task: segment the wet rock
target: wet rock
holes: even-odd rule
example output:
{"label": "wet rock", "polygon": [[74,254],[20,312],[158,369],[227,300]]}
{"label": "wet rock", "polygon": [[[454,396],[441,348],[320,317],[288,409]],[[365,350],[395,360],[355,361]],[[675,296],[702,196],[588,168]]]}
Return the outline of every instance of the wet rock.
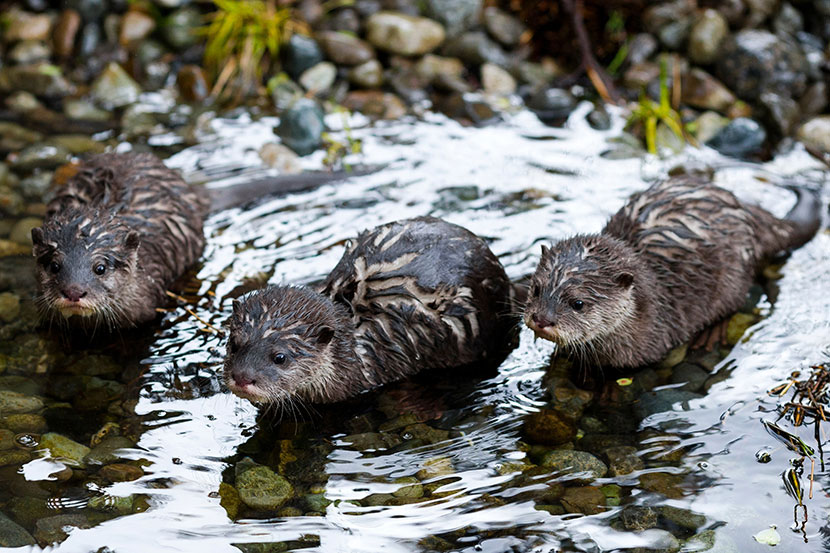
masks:
{"label": "wet rock", "polygon": [[18,172],[28,172],[38,169],[54,169],[66,163],[70,160],[71,156],[70,152],[65,148],[61,146],[49,144],[39,144],[25,147],[15,159],[12,165]]}
{"label": "wet rock", "polygon": [[[697,534],[686,540],[685,545],[685,549],[689,551],[713,551],[710,553],[719,553],[713,550],[716,543],[716,534],[715,530],[706,530],[698,534]],[[737,549],[733,548],[731,551],[727,549],[723,549],[720,553],[738,553]]]}
{"label": "wet rock", "polygon": [[222,481],[219,485],[220,504],[226,511],[229,518],[234,519],[237,517],[241,503],[237,490],[232,486]]}
{"label": "wet rock", "polygon": [[278,169],[281,174],[297,174],[303,171],[302,166],[296,153],[282,144],[272,142],[264,144],[259,151],[259,155],[264,164],[272,168]]}
{"label": "wet rock", "polygon": [[576,420],[580,418],[583,412],[593,398],[593,393],[589,391],[580,389],[567,380],[562,378],[554,378],[544,381],[545,387],[549,390],[551,398],[551,403],[553,408],[570,420]]}
{"label": "wet rock", "polygon": [[402,429],[401,437],[405,440],[417,440],[426,443],[432,444],[447,440],[449,432],[445,430],[432,428],[431,426],[421,423],[415,423],[417,424],[410,425]]}
{"label": "wet rock", "polygon": [[714,9],[705,9],[699,16],[690,31],[688,47],[688,55],[692,62],[697,64],[706,65],[716,61],[723,41],[729,34],[729,26],[724,16]]}
{"label": "wet rock", "polygon": [[391,12],[382,12],[374,13],[367,21],[367,40],[378,48],[392,53],[406,56],[423,55],[433,50],[443,42],[445,37],[444,28],[436,22],[426,18]]}
{"label": "wet rock", "polygon": [[17,64],[31,64],[47,60],[51,55],[51,50],[44,42],[37,40],[25,40],[17,43],[8,53],[8,59]]}
{"label": "wet rock", "polygon": [[209,93],[207,79],[201,67],[194,65],[183,65],[179,71],[177,77],[177,87],[183,99],[187,102],[191,103],[204,101],[207,97]]}
{"label": "wet rock", "polygon": [[533,443],[548,445],[559,445],[567,442],[573,439],[576,435],[576,429],[572,421],[554,410],[544,409],[530,415],[526,418],[523,430],[524,435]]}
{"label": "wet rock", "polygon": [[0,467],[5,466],[20,465],[31,460],[31,456],[30,452],[17,449],[0,451]]}
{"label": "wet rock", "polygon": [[303,498],[303,503],[307,511],[322,513],[325,513],[327,508],[331,501],[327,499],[324,493],[312,493],[310,494],[306,494]]}
{"label": "wet rock", "polygon": [[161,29],[161,33],[166,43],[178,50],[182,50],[192,45],[196,44],[199,40],[199,36],[197,31],[203,23],[202,16],[198,9],[194,7],[187,6],[180,9],[175,10],[165,19]]}
{"label": "wet rock", "polygon": [[627,60],[631,65],[636,65],[647,61],[657,51],[658,43],[652,34],[648,33],[639,33],[634,36],[629,45]]}
{"label": "wet rock", "polygon": [[146,38],[155,28],[156,24],[153,18],[139,10],[130,10],[121,18],[119,36],[119,43],[124,46],[128,46],[133,45]]}
{"label": "wet rock", "polygon": [[765,108],[766,120],[771,123],[774,129],[783,136],[789,135],[792,128],[801,116],[799,105],[796,101],[789,97],[770,92],[764,92],[759,99],[761,105]]}
{"label": "wet rock", "polygon": [[560,123],[567,118],[576,106],[576,100],[570,92],[564,89],[556,88],[548,88],[539,91],[529,98],[527,102],[527,107],[531,110],[544,122],[548,124],[556,124]]}
{"label": "wet rock", "polygon": [[456,35],[478,25],[481,18],[481,13],[483,2],[482,0],[426,0],[425,5],[427,15],[443,24],[448,34],[452,35]]}
{"label": "wet rock", "polygon": [[830,153],[830,115],[822,115],[813,118],[801,125],[797,131],[797,136],[805,145],[821,152]]}
{"label": "wet rock", "polygon": [[349,70],[348,77],[349,81],[359,87],[366,88],[379,88],[383,83],[383,67],[379,61],[374,58],[364,63],[356,66]]}
{"label": "wet rock", "polygon": [[100,443],[87,453],[83,460],[85,464],[90,466],[99,465],[105,465],[116,462],[121,459],[117,451],[123,449],[129,449],[135,447],[135,444],[127,438],[122,436],[112,436],[103,439]]}
{"label": "wet rock", "polygon": [[654,508],[661,517],[677,526],[694,531],[706,524],[706,517],[700,514],[695,513],[687,509],[680,508],[667,505],[662,505]]}
{"label": "wet rock", "polygon": [[114,463],[102,467],[99,473],[102,477],[112,482],[120,482],[133,481],[141,478],[144,474],[143,470],[139,467],[124,463]]}
{"label": "wet rock", "polygon": [[540,466],[547,467],[564,474],[590,473],[589,478],[592,479],[604,477],[607,472],[607,466],[595,456],[585,451],[567,450],[552,450],[543,455],[540,461]]}
{"label": "wet rock", "polygon": [[568,513],[580,513],[588,515],[597,514],[601,513],[605,511],[605,496],[599,488],[588,486],[583,487],[567,488],[560,502]]}
{"label": "wet rock", "polygon": [[78,514],[64,514],[43,518],[38,520],[35,527],[34,536],[41,545],[46,545],[62,541],[66,539],[68,535],[65,529],[69,527],[80,528],[90,528],[91,525],[86,516]]}
{"label": "wet rock", "polygon": [[41,63],[32,65],[12,66],[0,68],[0,91],[10,92],[17,90],[22,90],[38,96],[58,99],[73,94],[76,90],[75,86],[65,79],[58,67],[47,63]]}
{"label": "wet rock", "polygon": [[113,513],[123,515],[133,513],[133,496],[117,496],[105,494],[92,497],[87,504],[88,508],[94,511],[109,513]]}
{"label": "wet rock", "polygon": [[[686,356],[688,348],[688,344],[683,344],[672,349],[659,363],[660,368],[667,369],[671,368],[682,362]],[[680,166],[680,171],[675,171],[675,169],[670,170],[670,175],[679,174],[688,175],[697,173],[695,165],[684,164]],[[711,178],[711,175],[707,173],[707,177]]]}
{"label": "wet rock", "polygon": [[481,80],[484,91],[490,94],[503,96],[513,94],[516,90],[517,84],[513,77],[504,69],[496,65],[489,63],[484,63],[481,68]]}
{"label": "wet rock", "polygon": [[679,389],[692,392],[697,392],[702,388],[703,384],[709,376],[708,372],[704,370],[699,366],[693,363],[683,362],[674,368],[672,374],[670,381],[675,384],[684,384]]}
{"label": "wet rock", "polygon": [[97,21],[106,13],[109,8],[109,0],[68,0],[64,3],[70,8],[79,12],[84,21]]}
{"label": "wet rock", "polygon": [[55,53],[59,58],[67,58],[72,55],[77,34],[81,26],[81,15],[75,10],[71,9],[67,9],[62,12],[57,21],[52,37],[52,42]]}
{"label": "wet rock", "polygon": [[240,500],[245,504],[253,509],[260,510],[276,510],[294,495],[294,491],[290,483],[283,477],[273,472],[270,468],[260,465],[254,465],[236,476],[236,487],[238,491]]}
{"label": "wet rock", "polygon": [[43,433],[48,427],[47,422],[43,416],[29,413],[25,414],[13,414],[0,418],[0,424],[10,430],[17,433]]}
{"label": "wet rock", "polygon": [[601,106],[597,106],[588,114],[586,118],[589,124],[593,129],[603,131],[611,129],[611,118],[607,111]]}
{"label": "wet rock", "polygon": [[763,92],[772,92],[797,98],[802,95],[806,87],[807,61],[797,44],[787,42],[766,31],[750,29],[738,32],[725,41],[716,66],[716,75],[738,96],[747,100],[757,100]]}
{"label": "wet rock", "polygon": [[36,545],[34,538],[21,526],[10,519],[4,514],[0,512],[0,546],[5,547],[20,547],[30,545]]}
{"label": "wet rock", "polygon": [[726,337],[727,343],[731,345],[737,344],[745,334],[748,328],[756,322],[756,318],[753,314],[737,313],[730,318],[727,326]]}
{"label": "wet rock", "polygon": [[690,106],[706,110],[712,110],[724,113],[735,103],[737,99],[734,94],[715,78],[701,69],[694,68],[685,74],[682,83],[682,102]]}
{"label": "wet rock", "polygon": [[424,493],[424,487],[417,478],[411,477],[403,477],[395,480],[395,484],[402,484],[402,486],[393,492],[392,495],[397,498],[416,499],[423,497]]}
{"label": "wet rock", "polygon": [[445,55],[459,58],[467,64],[478,66],[485,63],[489,63],[503,67],[507,67],[509,63],[507,55],[498,44],[481,31],[475,31],[463,34],[448,41],[443,50]]}
{"label": "wet rock", "polygon": [[40,449],[48,450],[49,454],[52,458],[61,460],[66,464],[74,466],[84,466],[83,458],[91,451],[89,447],[80,444],[62,435],[52,432],[41,435],[39,446]]}
{"label": "wet rock", "polygon": [[48,14],[36,14],[13,9],[6,12],[5,17],[6,21],[3,37],[6,43],[12,43],[20,41],[29,40],[45,41],[49,39],[52,23],[52,17]]}
{"label": "wet rock", "polygon": [[8,429],[0,428],[0,451],[3,451],[11,449],[15,447],[15,433]]}
{"label": "wet rock", "polygon": [[118,63],[111,62],[91,85],[91,93],[94,100],[103,107],[109,109],[123,107],[135,103],[142,91],[141,88]]}
{"label": "wet rock", "polygon": [[518,44],[526,28],[518,19],[507,13],[493,6],[485,8],[483,15],[485,27],[490,35],[502,44],[508,47],[513,47]]}
{"label": "wet rock", "polygon": [[724,155],[735,157],[746,157],[759,152],[766,138],[766,131],[754,120],[747,118],[736,118],[709,140],[706,144]]}
{"label": "wet rock", "polygon": [[638,418],[644,419],[653,414],[673,410],[675,404],[680,404],[683,410],[689,410],[689,401],[702,397],[701,395],[683,390],[671,389],[663,389],[658,391],[648,392],[641,395],[634,407],[634,412]]}
{"label": "wet rock", "polygon": [[653,528],[657,525],[657,514],[652,508],[645,506],[630,505],[624,508],[620,514],[620,518],[624,526],[627,530],[637,531],[637,532]]}
{"label": "wet rock", "polygon": [[615,446],[605,450],[605,457],[608,463],[608,473],[612,476],[618,476],[632,473],[632,472],[643,469],[645,465],[642,459],[637,455],[637,448],[630,446]]}
{"label": "wet rock", "polygon": [[370,117],[394,120],[399,118],[406,114],[407,110],[406,106],[401,99],[394,94],[375,90],[351,91],[343,101],[343,105],[348,109],[360,112]]}
{"label": "wet rock", "polygon": [[0,390],[0,416],[4,416],[23,413],[31,413],[39,410],[43,408],[43,402],[37,398],[24,395],[16,392],[5,390]]}
{"label": "wet rock", "polygon": [[338,65],[345,65],[352,66],[361,64],[375,58],[375,53],[374,48],[366,42],[350,34],[333,31],[323,31],[316,34],[316,38],[328,58]]}
{"label": "wet rock", "polygon": [[706,143],[728,125],[729,119],[713,111],[705,111],[695,122],[695,136],[700,143]]}
{"label": "wet rock", "polygon": [[[36,171],[29,176],[21,180],[19,186],[19,190],[23,193],[25,197],[38,200],[44,197],[44,194],[48,191],[52,181],[53,172],[48,170],[41,169]],[[44,143],[44,146],[54,145],[52,138],[49,141]]]}
{"label": "wet rock", "polygon": [[455,473],[455,469],[453,468],[451,459],[447,457],[439,457],[428,459],[423,463],[423,467],[416,473],[416,477],[421,481],[443,476],[451,475]]}
{"label": "wet rock", "polygon": [[314,39],[305,35],[297,34],[293,34],[289,40],[285,47],[285,69],[293,78],[297,78],[305,71],[323,60],[323,53],[320,47]]}
{"label": "wet rock", "polygon": [[303,72],[299,79],[299,83],[307,90],[313,94],[318,94],[326,91],[330,89],[336,79],[337,69],[335,65],[329,62],[324,62],[319,63]]}

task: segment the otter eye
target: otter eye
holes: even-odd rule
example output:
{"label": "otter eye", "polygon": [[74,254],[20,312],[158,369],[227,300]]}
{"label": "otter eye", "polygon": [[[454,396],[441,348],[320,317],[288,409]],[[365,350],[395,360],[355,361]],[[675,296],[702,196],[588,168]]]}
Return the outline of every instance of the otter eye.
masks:
{"label": "otter eye", "polygon": [[49,265],[49,269],[53,274],[57,274],[61,269],[61,265],[58,263],[54,261],[52,261]]}
{"label": "otter eye", "polygon": [[283,353],[277,353],[273,355],[272,359],[274,363],[279,365],[284,363],[287,359],[285,354]]}
{"label": "otter eye", "polygon": [[96,275],[103,275],[106,271],[106,266],[102,263],[100,263],[94,267],[94,271]]}
{"label": "otter eye", "polygon": [[576,300],[571,303],[571,307],[576,311],[578,311],[582,310],[584,306],[584,302],[581,300]]}
{"label": "otter eye", "polygon": [[232,338],[231,338],[228,344],[228,349],[230,353],[235,353],[239,350],[239,345],[236,339]]}

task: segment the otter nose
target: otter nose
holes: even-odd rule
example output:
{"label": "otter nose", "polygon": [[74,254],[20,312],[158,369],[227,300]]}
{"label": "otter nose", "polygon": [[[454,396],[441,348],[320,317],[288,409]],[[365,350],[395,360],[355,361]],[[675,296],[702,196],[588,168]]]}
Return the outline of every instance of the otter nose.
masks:
{"label": "otter nose", "polygon": [[549,318],[544,315],[537,313],[532,315],[533,322],[540,328],[544,328],[548,327],[553,326],[555,321],[551,318]]}
{"label": "otter nose", "polygon": [[72,285],[62,289],[62,293],[64,297],[73,302],[76,302],[87,295],[87,292],[83,290],[80,287]]}
{"label": "otter nose", "polygon": [[256,380],[250,375],[244,375],[239,372],[235,371],[231,373],[233,380],[237,386],[244,388],[245,387],[255,384]]}

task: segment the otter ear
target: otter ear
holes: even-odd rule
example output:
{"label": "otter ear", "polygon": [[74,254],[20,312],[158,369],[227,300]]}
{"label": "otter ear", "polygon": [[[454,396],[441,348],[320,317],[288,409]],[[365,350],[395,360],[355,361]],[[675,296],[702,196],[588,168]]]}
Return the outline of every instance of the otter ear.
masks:
{"label": "otter ear", "polygon": [[133,250],[137,249],[140,243],[140,236],[138,232],[134,231],[130,231],[127,235],[124,243],[125,247],[129,250]]}
{"label": "otter ear", "polygon": [[41,227],[35,227],[31,229],[31,235],[34,246],[41,246],[41,247],[45,245],[45,238],[43,230]]}
{"label": "otter ear", "polygon": [[332,339],[334,335],[334,329],[327,326],[323,326],[318,330],[317,337],[317,343],[320,345],[324,345],[329,343]]}
{"label": "otter ear", "polygon": [[632,273],[627,272],[623,272],[616,276],[615,281],[620,287],[625,288],[630,287],[633,283],[634,277]]}
{"label": "otter ear", "polygon": [[550,250],[547,246],[543,245],[542,244],[541,249],[542,255],[543,257],[547,255],[550,251]]}
{"label": "otter ear", "polygon": [[234,314],[239,312],[239,311],[241,307],[241,301],[238,299],[233,299],[232,304],[232,311]]}

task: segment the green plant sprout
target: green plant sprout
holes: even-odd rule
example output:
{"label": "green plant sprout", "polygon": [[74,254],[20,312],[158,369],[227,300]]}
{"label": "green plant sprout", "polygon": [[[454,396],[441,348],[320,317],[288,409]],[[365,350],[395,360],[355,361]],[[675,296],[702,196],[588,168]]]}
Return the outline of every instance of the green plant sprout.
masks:
{"label": "green plant sprout", "polygon": [[[660,72],[659,81],[660,87],[659,102],[654,101],[643,91],[637,106],[628,118],[627,127],[640,122],[644,124],[647,149],[650,154],[657,154],[656,136],[658,123],[662,121],[676,136],[689,143],[696,146],[696,141],[685,130],[679,112],[671,105],[669,90],[667,82],[667,74],[665,60],[660,63]],[[676,78],[673,86],[679,90],[679,79]]]}
{"label": "green plant sprout", "polygon": [[291,6],[281,5],[275,0],[212,0],[218,10],[208,15],[208,24],[199,30],[207,38],[203,62],[215,81],[211,96],[237,103],[243,96],[256,89],[261,83],[264,69],[277,58],[281,48],[292,34],[306,27],[297,19]]}
{"label": "green plant sprout", "polygon": [[362,140],[354,137],[352,131],[349,121],[349,111],[341,106],[337,106],[334,111],[340,113],[343,120],[343,126],[345,137],[345,143],[333,138],[330,133],[324,132],[322,136],[325,147],[326,154],[322,162],[328,167],[333,168],[342,164],[343,168],[348,171],[350,169],[349,165],[343,162],[344,158],[350,154],[358,154],[362,152]]}

